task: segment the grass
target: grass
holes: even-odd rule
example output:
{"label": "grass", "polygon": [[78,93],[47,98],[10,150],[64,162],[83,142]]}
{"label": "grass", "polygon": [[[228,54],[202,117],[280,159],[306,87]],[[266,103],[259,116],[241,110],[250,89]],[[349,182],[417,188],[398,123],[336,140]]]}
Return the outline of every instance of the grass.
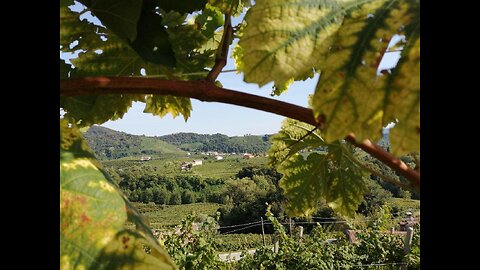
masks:
{"label": "grass", "polygon": [[[215,236],[215,241],[217,245],[217,250],[221,253],[229,253],[233,251],[239,251],[258,248],[263,246],[263,240],[261,234],[224,234]],[[273,243],[271,234],[265,234],[266,245],[272,245]]]}
{"label": "grass", "polygon": [[227,156],[224,160],[215,161],[217,160],[210,160],[204,161],[203,165],[193,167],[192,172],[197,175],[204,177],[219,178],[228,178],[232,177],[242,169],[242,168],[250,166],[266,166],[268,161],[266,157],[257,157],[250,159],[244,159],[236,154],[231,156]]}
{"label": "grass", "polygon": [[420,214],[420,200],[407,199],[401,198],[391,198],[387,203],[390,207],[394,207],[398,208],[399,212],[399,213],[404,214],[408,211],[413,212],[411,213],[415,216],[419,216]]}
{"label": "grass", "polygon": [[[104,166],[111,166],[119,168],[125,168],[133,166],[137,166],[146,165],[154,167],[163,175],[169,176],[184,175],[196,175],[205,178],[222,178],[226,179],[232,177],[240,171],[243,167],[254,166],[267,166],[268,161],[268,157],[257,157],[250,159],[244,159],[239,155],[234,155],[224,156],[224,160],[215,160],[212,158],[204,159],[205,156],[201,155],[184,156],[182,157],[167,154],[162,157],[153,157],[152,161],[142,162],[130,157],[113,160],[103,161]],[[180,169],[182,162],[188,162],[196,159],[201,159],[204,163],[202,165],[194,166],[191,170],[185,171]]]}

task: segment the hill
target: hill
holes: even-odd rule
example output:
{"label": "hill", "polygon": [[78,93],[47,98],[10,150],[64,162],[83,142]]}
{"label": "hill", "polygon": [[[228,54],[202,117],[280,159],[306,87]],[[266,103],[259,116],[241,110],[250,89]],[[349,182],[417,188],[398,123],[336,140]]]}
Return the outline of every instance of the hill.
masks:
{"label": "hill", "polygon": [[103,160],[108,159],[116,159],[124,157],[132,157],[144,155],[179,156],[183,156],[187,155],[184,151],[173,145],[154,137],[133,135],[99,126],[92,126],[84,135],[86,140],[98,158]]}
{"label": "hill", "polygon": [[108,160],[129,157],[137,157],[143,155],[185,156],[187,152],[204,152],[213,151],[229,153],[263,153],[267,151],[271,144],[268,139],[271,135],[250,135],[229,137],[223,134],[215,134],[179,133],[156,137],[134,135],[114,130],[100,126],[93,126],[83,135],[99,159]]}
{"label": "hill", "polygon": [[263,153],[267,151],[271,144],[268,139],[269,139],[270,135],[258,136],[260,135],[250,135],[229,137],[223,134],[215,134],[211,135],[207,134],[185,133],[178,133],[157,137],[164,141],[177,146],[183,150],[193,152],[202,152],[213,151],[229,153]]}

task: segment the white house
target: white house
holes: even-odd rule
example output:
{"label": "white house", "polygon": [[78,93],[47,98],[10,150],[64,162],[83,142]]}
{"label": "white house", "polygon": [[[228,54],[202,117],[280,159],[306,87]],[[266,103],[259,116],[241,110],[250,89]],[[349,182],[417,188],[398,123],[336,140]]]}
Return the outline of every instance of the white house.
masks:
{"label": "white house", "polygon": [[249,159],[254,157],[254,155],[253,154],[245,153],[243,155],[244,160],[245,159]]}
{"label": "white house", "polygon": [[149,156],[142,156],[140,159],[140,161],[147,161],[151,160],[151,157]]}
{"label": "white house", "polygon": [[201,160],[193,160],[192,165],[193,166],[202,165],[203,163],[203,161]]}
{"label": "white house", "polygon": [[214,156],[215,160],[221,160],[225,159],[221,156],[215,156],[215,158]]}

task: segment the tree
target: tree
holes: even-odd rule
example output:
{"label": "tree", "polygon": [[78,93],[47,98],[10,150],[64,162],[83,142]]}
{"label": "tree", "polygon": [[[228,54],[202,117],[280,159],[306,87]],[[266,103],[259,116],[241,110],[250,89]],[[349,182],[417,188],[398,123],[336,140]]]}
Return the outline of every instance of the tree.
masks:
{"label": "tree", "polygon": [[[170,113],[175,117],[181,114],[187,120],[192,109],[189,98],[233,104],[278,114],[288,117],[279,133],[271,137],[273,144],[269,154],[271,161],[283,176],[279,183],[290,203],[286,211],[291,215],[308,215],[314,212],[319,199],[323,199],[338,213],[348,215],[354,213],[367,190],[363,174],[371,171],[354,154],[354,146],[363,149],[407,179],[406,187],[419,191],[420,173],[395,157],[419,150],[419,71],[420,63],[419,0],[258,0],[253,4],[247,0],[134,1],[80,0],[85,9],[77,13],[68,8],[74,1],[61,0],[60,5],[60,45],[63,52],[80,51],[79,57],[72,60],[74,67],[60,59],[61,108],[65,113],[60,121],[61,131],[60,150],[61,184],[61,268],[97,268],[154,266],[159,269],[173,269],[177,268],[154,238],[145,223],[101,166],[85,143],[78,129],[120,118],[127,112],[133,101],[145,102],[145,112],[160,116]],[[291,82],[305,79],[321,73],[309,108],[222,88],[216,79],[227,62],[229,46],[235,37],[240,40],[233,50],[238,72],[244,73],[244,81],[261,85],[274,81],[273,96],[282,94]],[[401,57],[396,67],[389,73],[377,69],[384,55],[394,50],[401,51]],[[397,122],[390,134],[391,154],[374,144],[381,137],[381,128],[391,122]],[[90,10],[100,21],[101,25],[78,19],[80,14]],[[231,17],[240,15],[246,10],[246,14],[241,24],[232,26]],[[394,35],[404,36],[402,41],[392,47],[388,44]],[[136,230],[124,228],[126,219],[136,223]],[[304,152],[321,147],[327,150],[322,152]],[[145,245],[153,252],[143,253]],[[181,199],[177,191],[173,197]]]}

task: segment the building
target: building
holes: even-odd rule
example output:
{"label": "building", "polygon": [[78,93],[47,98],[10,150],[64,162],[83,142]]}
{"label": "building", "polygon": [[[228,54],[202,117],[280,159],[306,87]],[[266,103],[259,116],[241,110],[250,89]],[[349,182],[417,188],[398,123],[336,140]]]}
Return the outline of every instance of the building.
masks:
{"label": "building", "polygon": [[217,160],[222,160],[225,159],[221,156],[215,156],[214,159]]}
{"label": "building", "polygon": [[147,161],[151,160],[151,157],[149,156],[142,156],[140,159],[140,161]]}
{"label": "building", "polygon": [[201,160],[193,160],[192,165],[193,166],[202,165],[203,163],[203,161]]}
{"label": "building", "polygon": [[254,155],[253,154],[245,153],[243,155],[244,160],[245,159],[249,159],[254,157]]}

